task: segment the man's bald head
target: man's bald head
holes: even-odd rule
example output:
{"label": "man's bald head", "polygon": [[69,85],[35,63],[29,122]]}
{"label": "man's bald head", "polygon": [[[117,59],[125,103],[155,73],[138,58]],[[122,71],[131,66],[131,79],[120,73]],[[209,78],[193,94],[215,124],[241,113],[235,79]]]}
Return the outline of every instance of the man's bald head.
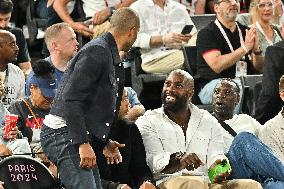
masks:
{"label": "man's bald head", "polygon": [[14,35],[10,32],[5,30],[0,30],[0,60],[1,64],[7,64],[15,60],[16,60],[17,55],[19,50],[17,45],[16,43],[16,39]]}
{"label": "man's bald head", "polygon": [[6,42],[8,40],[12,38],[16,39],[15,38],[15,35],[8,31],[4,30],[0,30],[0,43]]}
{"label": "man's bald head", "polygon": [[139,17],[134,10],[133,10],[129,8],[125,7],[115,11],[110,20],[110,29],[112,29],[120,33],[124,33],[128,31],[132,28],[134,27],[138,29],[139,27],[140,29],[140,24]]}

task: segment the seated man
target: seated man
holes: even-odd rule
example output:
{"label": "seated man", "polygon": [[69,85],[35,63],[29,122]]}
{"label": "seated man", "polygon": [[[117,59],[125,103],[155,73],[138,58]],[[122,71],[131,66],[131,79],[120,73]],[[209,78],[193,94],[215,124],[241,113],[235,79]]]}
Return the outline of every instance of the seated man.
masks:
{"label": "seated man", "polygon": [[[240,87],[241,91],[239,92],[242,94],[241,82],[238,77],[247,74],[258,72],[262,69],[262,64],[258,64],[257,58],[255,62],[251,62],[249,54],[252,50],[257,57],[259,45],[255,43],[256,31],[255,27],[253,27],[247,31],[247,27],[241,25],[235,21],[239,8],[239,1],[231,0],[226,1],[218,0],[214,0],[214,7],[217,19],[204,28],[199,31],[197,38],[197,73],[200,77],[201,90],[198,95],[203,104],[211,104],[214,89],[217,83],[220,78],[236,78],[236,81]],[[236,110],[237,113],[240,110]]]}
{"label": "seated man", "polygon": [[20,28],[12,27],[9,26],[11,15],[13,11],[13,4],[11,0],[0,0],[0,29],[4,29],[8,31],[9,31],[15,35],[16,39],[17,46],[19,47],[19,51],[17,57],[12,63],[20,67],[27,76],[31,70],[31,66],[28,48],[23,32]]}
{"label": "seated man", "polygon": [[278,83],[280,78],[284,73],[284,69],[283,65],[284,57],[283,50],[284,52],[284,40],[274,45],[267,48],[265,56],[265,60],[266,64],[264,66],[262,84],[262,89],[257,101],[256,106],[256,112],[254,116],[261,124],[263,124],[270,119],[277,115],[277,114],[282,108],[284,104],[280,97],[279,98]]}
{"label": "seated man", "polygon": [[125,87],[125,88],[127,91],[128,97],[130,108],[126,116],[127,119],[131,121],[136,121],[137,118],[144,114],[145,110],[144,106],[142,105],[137,96],[137,93],[130,87]]}
{"label": "seated man", "polygon": [[[225,123],[229,125],[236,133],[245,132],[249,132],[253,134],[257,133],[257,132],[262,126],[260,123],[250,116],[246,114],[234,114],[234,108],[238,105],[240,98],[239,92],[240,90],[238,84],[233,80],[229,78],[221,78],[217,84],[214,90],[213,99],[213,111],[212,115],[217,118],[221,125]],[[224,138],[226,153],[229,149],[233,140],[233,136],[224,130]]]}
{"label": "seated man", "polygon": [[6,109],[17,99],[24,96],[25,94],[25,77],[23,71],[19,68],[11,63],[12,62],[16,59],[19,49],[16,43],[16,39],[14,35],[10,32],[4,30],[0,30],[0,74],[4,81],[3,83],[4,85],[4,94],[1,99]]}
{"label": "seated man", "polygon": [[[160,178],[159,183],[159,187],[172,189],[174,188],[181,189],[185,188],[204,189],[209,189],[207,180],[208,170],[213,168],[222,160],[226,158],[224,154],[224,144],[222,132],[222,128],[219,124],[217,120],[206,111],[198,108],[189,101],[193,97],[194,81],[190,74],[181,70],[176,70],[171,72],[164,84],[162,92],[162,97],[163,107],[152,111],[148,111],[142,116],[137,119],[136,123],[141,133],[145,147],[148,165],[155,175]],[[232,180],[221,183],[230,189],[237,188],[261,188],[260,184],[252,180]],[[219,182],[226,179],[229,173],[225,173],[217,176],[215,182]],[[190,175],[201,174],[205,177],[179,176],[183,173]],[[210,188],[221,187],[219,184],[212,184]]]}
{"label": "seated man", "polygon": [[115,188],[120,188],[119,185],[124,189],[124,187],[150,189],[155,189],[155,186],[151,183],[155,183],[153,176],[146,162],[146,155],[144,146],[142,138],[140,133],[137,127],[133,122],[129,122],[125,117],[127,115],[129,108],[128,91],[125,87],[123,94],[118,116],[118,121],[112,135],[113,139],[126,145],[120,151],[123,158],[123,163],[116,165],[107,165],[106,159],[101,152],[104,146],[99,147],[102,149],[95,149],[96,153],[98,166],[101,178],[106,180],[102,180],[102,187],[105,189]]}
{"label": "seated man", "polygon": [[[229,158],[232,168],[231,178],[237,179],[246,178],[255,179],[262,183],[265,189],[271,188],[272,186],[276,188],[283,188],[283,179],[284,167],[280,161],[284,162],[283,153],[282,154],[283,149],[276,147],[278,142],[276,144],[275,141],[280,141],[281,144],[282,135],[281,124],[269,124],[270,126],[263,127],[254,119],[248,115],[244,114],[234,115],[234,109],[238,103],[239,99],[239,89],[237,84],[231,79],[221,79],[216,86],[213,97],[213,103],[214,109],[213,114],[219,121],[222,125],[226,124],[233,129],[236,133],[240,133],[235,138],[223,129],[226,152],[229,152]],[[278,154],[276,158],[272,151]],[[282,86],[284,90],[284,76]],[[274,127],[280,125],[279,130]],[[279,133],[279,137],[272,133]],[[268,149],[267,144],[272,150]],[[283,119],[281,115],[279,119]],[[258,140],[256,136],[260,137]]]}
{"label": "seated man", "polygon": [[130,7],[138,13],[140,20],[140,30],[138,34],[136,42],[133,46],[141,48],[142,68],[146,73],[168,73],[175,69],[182,68],[184,65],[184,57],[183,53],[180,49],[183,44],[188,42],[192,34],[196,32],[195,26],[190,34],[180,34],[185,25],[194,25],[189,16],[184,6],[172,0],[167,1],[163,0],[139,0],[132,4]]}

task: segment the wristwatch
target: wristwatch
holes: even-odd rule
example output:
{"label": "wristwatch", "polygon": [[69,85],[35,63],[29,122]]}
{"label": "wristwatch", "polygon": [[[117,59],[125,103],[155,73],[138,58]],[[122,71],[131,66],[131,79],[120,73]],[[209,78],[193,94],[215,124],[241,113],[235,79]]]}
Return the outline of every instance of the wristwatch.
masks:
{"label": "wristwatch", "polygon": [[110,9],[110,16],[114,15],[113,14],[116,10],[117,9],[113,6],[108,8]]}
{"label": "wristwatch", "polygon": [[176,152],[175,155],[175,159],[178,161],[180,161],[184,154],[183,152]]}

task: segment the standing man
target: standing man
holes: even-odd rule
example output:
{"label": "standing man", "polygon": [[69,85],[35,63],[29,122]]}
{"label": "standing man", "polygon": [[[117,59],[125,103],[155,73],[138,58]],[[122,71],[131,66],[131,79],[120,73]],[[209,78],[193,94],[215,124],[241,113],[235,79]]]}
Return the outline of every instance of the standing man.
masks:
{"label": "standing man", "polygon": [[42,130],[41,136],[42,146],[49,159],[57,165],[62,182],[67,188],[86,189],[101,189],[100,180],[96,163],[96,157],[93,148],[96,148],[96,143],[104,143],[105,145],[103,152],[107,159],[107,163],[120,163],[122,159],[118,148],[125,146],[109,139],[108,136],[116,122],[120,99],[122,95],[124,78],[124,69],[119,56],[119,51],[128,51],[136,39],[139,28],[139,18],[130,8],[123,8],[116,11],[112,17],[110,23],[111,26],[109,32],[94,40],[85,45],[70,62],[68,68],[65,72],[59,89],[52,108],[49,115],[46,116]]}
{"label": "standing man", "polygon": [[9,24],[13,10],[13,4],[11,0],[0,0],[0,29],[3,29],[9,31],[15,35],[16,37],[16,41],[18,48],[19,46],[19,51],[17,57],[18,58],[12,63],[20,67],[23,71],[25,75],[28,75],[31,70],[31,66],[29,54],[27,44],[22,30],[18,28],[14,27],[10,27]]}
{"label": "standing man", "polygon": [[[198,33],[197,42],[197,73],[200,77],[201,85],[202,88],[198,95],[203,104],[211,104],[214,89],[220,78],[236,78],[235,81],[241,86],[240,80],[238,77],[246,74],[246,73],[250,74],[262,70],[262,65],[258,64],[257,57],[255,62],[251,61],[249,54],[252,50],[256,57],[260,55],[259,46],[255,41],[256,33],[255,27],[252,27],[249,31],[247,27],[241,25],[235,21],[238,14],[240,5],[238,0],[214,0],[214,10],[215,10],[217,19],[204,28]],[[242,87],[240,92],[242,94]]]}
{"label": "standing man", "polygon": [[[157,182],[159,188],[168,189],[186,189],[190,188],[199,189],[209,189],[206,178],[208,175],[208,169],[212,169],[225,158],[224,145],[222,129],[217,120],[205,110],[202,110],[192,104],[190,101],[192,97],[194,88],[194,81],[192,76],[188,73],[182,70],[174,70],[169,75],[164,84],[162,92],[162,97],[163,107],[154,110],[148,111],[142,116],[137,119],[136,123],[142,136],[145,147],[147,162],[150,168],[157,178],[161,178]],[[221,183],[224,187],[217,184],[211,184],[210,189],[219,188],[242,189],[246,188],[255,189],[260,189],[259,183],[251,180],[229,180],[231,181]],[[223,174],[218,175],[214,181],[218,183],[225,180],[230,174],[228,172]],[[197,174],[204,177],[193,177],[189,175],[196,175]],[[189,176],[180,176],[185,173]]]}
{"label": "standing man", "polygon": [[18,67],[12,64],[11,62],[15,61],[16,58],[18,54],[19,49],[16,43],[16,39],[14,35],[10,32],[5,30],[0,30],[0,72],[1,76],[3,79],[4,90],[4,94],[1,99],[6,109],[8,109],[8,108],[12,102],[13,102],[17,99],[24,96],[25,95],[24,90],[25,92],[25,79],[23,71]]}
{"label": "standing man", "polygon": [[[64,72],[67,68],[67,62],[73,57],[74,57],[77,52],[78,48],[78,43],[76,39],[76,35],[74,31],[69,24],[65,23],[59,23],[51,26],[46,29],[45,34],[45,41],[47,45],[47,47],[50,53],[50,56],[45,59],[54,67],[54,76],[56,80],[57,86],[58,86],[60,82]],[[26,95],[29,96],[30,94],[30,80],[34,74],[35,73],[31,72],[26,82]]]}

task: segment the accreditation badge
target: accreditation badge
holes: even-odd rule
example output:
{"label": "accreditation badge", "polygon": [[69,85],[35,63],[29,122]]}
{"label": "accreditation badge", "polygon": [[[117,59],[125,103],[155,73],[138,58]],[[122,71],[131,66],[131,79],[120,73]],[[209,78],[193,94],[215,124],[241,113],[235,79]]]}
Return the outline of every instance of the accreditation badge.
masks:
{"label": "accreditation badge", "polygon": [[237,62],[236,65],[236,77],[239,77],[247,75],[247,62],[241,60]]}

